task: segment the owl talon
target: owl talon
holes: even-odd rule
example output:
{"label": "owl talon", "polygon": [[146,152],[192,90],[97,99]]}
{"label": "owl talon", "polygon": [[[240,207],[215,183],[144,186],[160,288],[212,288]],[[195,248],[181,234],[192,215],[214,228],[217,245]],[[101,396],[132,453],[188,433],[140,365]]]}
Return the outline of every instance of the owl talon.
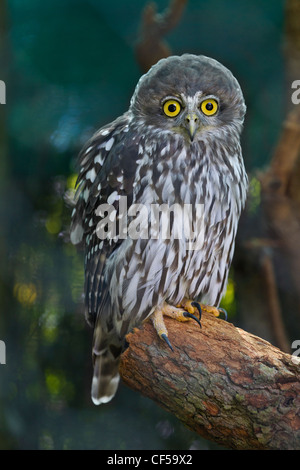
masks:
{"label": "owl talon", "polygon": [[227,321],[228,316],[226,310],[222,308],[219,308],[211,306],[201,304],[201,307],[202,311],[213,314],[214,316],[219,317],[221,312],[222,313],[224,314],[224,320]]}
{"label": "owl talon", "polygon": [[161,334],[160,336],[167,344],[172,351],[173,352],[174,352],[173,348],[169,340],[167,335],[165,334]]}
{"label": "owl talon", "polygon": [[227,321],[228,317],[227,312],[226,310],[222,308],[218,308],[218,309],[221,314],[221,311],[224,315],[224,320]]}
{"label": "owl talon", "polygon": [[202,312],[201,306],[198,302],[194,301],[190,304],[198,310],[199,314],[199,320],[201,320]]}
{"label": "owl talon", "polygon": [[[202,328],[201,322],[200,321],[197,317],[192,314],[188,312],[184,312],[183,315],[185,317],[193,319],[200,325],[200,328]],[[201,317],[201,311],[200,313],[200,319]]]}

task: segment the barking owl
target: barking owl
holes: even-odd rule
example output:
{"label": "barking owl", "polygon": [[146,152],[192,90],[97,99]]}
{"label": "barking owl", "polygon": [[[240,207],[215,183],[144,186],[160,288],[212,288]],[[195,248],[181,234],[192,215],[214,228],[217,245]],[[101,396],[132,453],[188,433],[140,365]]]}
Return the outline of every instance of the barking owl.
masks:
{"label": "barking owl", "polygon": [[[85,246],[85,309],[87,321],[94,327],[92,399],[95,404],[107,403],[116,393],[119,380],[118,365],[127,332],[147,319],[151,319],[158,335],[172,347],[162,316],[166,315],[181,321],[196,319],[200,324],[201,308],[216,312],[225,289],[233,254],[238,221],[245,202],[248,182],[241,153],[240,138],[246,108],[240,86],[230,71],[218,62],[208,57],[186,54],[162,59],[140,78],[133,95],[127,112],[98,131],[85,146],[80,155],[80,170],[71,227],[71,242]],[[120,230],[121,218],[124,226],[124,211],[127,225]],[[130,232],[128,224],[138,229]],[[153,225],[153,213],[158,214]]]}

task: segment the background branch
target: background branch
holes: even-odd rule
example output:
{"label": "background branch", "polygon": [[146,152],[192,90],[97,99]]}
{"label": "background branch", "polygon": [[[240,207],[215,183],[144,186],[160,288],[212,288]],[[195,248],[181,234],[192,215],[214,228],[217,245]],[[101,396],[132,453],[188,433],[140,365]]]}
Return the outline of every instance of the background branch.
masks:
{"label": "background branch", "polygon": [[162,38],[177,25],[183,13],[187,0],[171,0],[168,8],[161,14],[157,14],[155,2],[147,4],[143,12],[139,39],[136,46],[136,55],[137,61],[142,71],[146,72],[158,61],[171,55],[171,51],[167,43]]}
{"label": "background branch", "polygon": [[300,373],[296,358],[279,350],[266,341],[235,327],[231,324],[204,313],[201,331],[193,321],[184,324],[165,318],[174,353],[158,338],[151,324],[147,323],[140,329],[128,335],[127,339],[129,346],[123,354],[120,367],[120,372],[124,382],[130,387],[155,401],[161,406],[175,415],[189,428],[206,438],[233,449],[297,449],[300,445]]}
{"label": "background branch", "polygon": [[299,178],[300,135],[300,110],[299,106],[290,112],[286,120],[283,125],[282,133],[270,164],[268,170],[260,176],[262,200],[262,206],[267,226],[272,238],[278,242],[278,250],[280,254],[281,262],[287,263],[295,291],[298,295],[299,309],[300,307],[300,252],[299,248],[300,232],[300,222],[299,211],[300,207],[299,190],[299,179],[297,179],[297,187],[295,184],[295,173]]}
{"label": "background branch", "polygon": [[268,312],[272,330],[273,332],[276,343],[282,351],[287,352],[291,350],[282,316],[280,303],[276,281],[275,273],[270,248],[262,250],[261,255],[261,267],[263,274]]}

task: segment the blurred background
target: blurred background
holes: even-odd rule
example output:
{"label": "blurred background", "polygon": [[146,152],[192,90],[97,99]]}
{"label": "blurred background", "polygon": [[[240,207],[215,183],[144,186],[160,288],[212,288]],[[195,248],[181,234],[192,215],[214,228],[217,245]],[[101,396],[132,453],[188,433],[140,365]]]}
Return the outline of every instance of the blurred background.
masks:
{"label": "blurred background", "polygon": [[[188,430],[175,418],[150,401],[122,385],[112,403],[99,408],[92,405],[90,398],[92,332],[84,321],[82,303],[83,277],[83,255],[68,242],[70,211],[64,201],[64,194],[72,193],[76,179],[76,157],[81,147],[97,128],[109,122],[127,110],[130,98],[144,67],[137,55],[137,45],[142,34],[141,19],[147,1],[67,0],[0,0],[0,79],[6,83],[6,104],[0,104],[0,264],[0,339],[6,343],[6,365],[0,365],[0,449],[209,449],[217,447]],[[268,231],[262,198],[261,174],[268,168],[281,134],[283,123],[291,109],[291,73],[287,58],[286,2],[263,0],[188,0],[177,24],[164,38],[173,54],[192,53],[210,56],[220,61],[232,71],[242,86],[248,108],[242,140],[245,161],[250,180],[249,200],[241,222],[235,260],[232,268],[227,292],[222,304],[229,312],[229,321],[290,351],[292,341],[300,337],[299,318],[299,293],[274,233]],[[169,0],[156,0],[157,10],[162,13],[168,6]],[[266,279],[267,273],[273,275],[273,284]],[[272,301],[278,314],[274,321]]]}

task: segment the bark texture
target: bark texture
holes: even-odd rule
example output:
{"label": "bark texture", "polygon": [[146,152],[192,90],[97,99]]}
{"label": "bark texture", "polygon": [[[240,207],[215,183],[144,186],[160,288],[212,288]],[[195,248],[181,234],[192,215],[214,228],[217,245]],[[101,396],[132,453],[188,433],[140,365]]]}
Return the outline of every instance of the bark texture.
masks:
{"label": "bark texture", "polygon": [[145,323],[141,329],[137,329],[127,337],[129,346],[123,354],[121,359],[120,372],[124,382],[133,389],[152,399],[164,408],[174,414],[189,428],[206,438],[233,449],[300,449],[300,366],[295,356],[284,353],[266,341],[242,330],[229,323],[204,313],[202,319],[202,330],[195,322],[180,323],[166,317],[165,321],[174,352],[159,338],[150,323]]}

